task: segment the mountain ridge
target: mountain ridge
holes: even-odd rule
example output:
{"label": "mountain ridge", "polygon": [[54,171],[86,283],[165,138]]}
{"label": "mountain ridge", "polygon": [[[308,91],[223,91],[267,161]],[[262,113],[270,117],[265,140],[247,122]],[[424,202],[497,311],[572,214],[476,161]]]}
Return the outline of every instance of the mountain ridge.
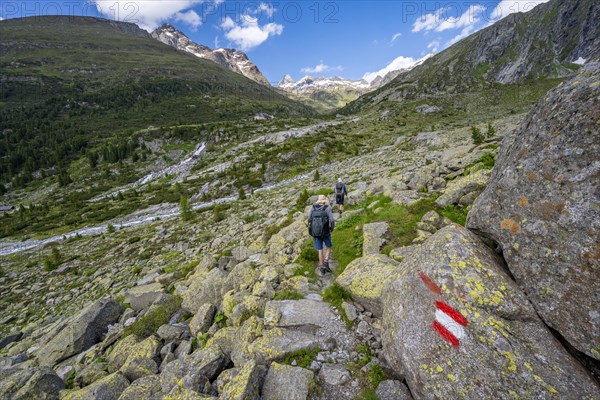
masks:
{"label": "mountain ridge", "polygon": [[250,61],[247,55],[243,52],[237,49],[223,48],[212,49],[207,46],[197,43],[188,38],[184,33],[177,29],[169,23],[165,23],[152,32],[151,36],[155,39],[175,48],[189,53],[197,57],[209,60],[230,70],[246,77],[265,86],[270,86],[269,82],[262,74],[256,65]]}
{"label": "mountain ridge", "polygon": [[600,29],[593,21],[600,20],[600,4],[592,0],[566,1],[553,0],[537,6],[527,13],[515,13],[471,35],[437,54],[406,73],[402,73],[386,85],[349,105],[350,109],[355,110],[375,104],[385,99],[398,99],[444,93],[459,93],[489,87],[495,84],[507,85],[548,78],[564,78],[570,76],[580,68],[575,61],[599,59],[600,55]]}

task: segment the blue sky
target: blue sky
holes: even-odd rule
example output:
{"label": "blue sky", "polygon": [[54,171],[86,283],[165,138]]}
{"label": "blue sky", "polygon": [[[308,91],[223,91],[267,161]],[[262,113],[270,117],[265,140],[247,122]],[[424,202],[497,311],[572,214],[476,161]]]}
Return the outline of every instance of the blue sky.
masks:
{"label": "blue sky", "polygon": [[61,1],[18,1],[3,0],[0,6],[0,18],[55,14],[99,16],[136,23],[148,31],[165,22],[169,22],[195,41],[210,47],[231,47],[243,50],[270,81],[277,82],[286,73],[297,79],[308,74],[315,76],[342,76],[349,79],[373,78],[389,69],[405,66],[430,53],[438,52],[464,37],[514,12],[527,11],[548,0],[400,1],[265,1],[246,2],[214,0],[119,1],[115,0]]}

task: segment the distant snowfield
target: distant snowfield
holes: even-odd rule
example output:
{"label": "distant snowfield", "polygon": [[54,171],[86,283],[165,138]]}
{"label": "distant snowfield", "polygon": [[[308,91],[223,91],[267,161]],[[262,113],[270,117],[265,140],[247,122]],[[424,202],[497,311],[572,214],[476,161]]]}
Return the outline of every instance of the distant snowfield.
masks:
{"label": "distant snowfield", "polygon": [[585,64],[587,60],[581,57],[580,56],[577,60],[573,61],[574,64],[583,65]]}

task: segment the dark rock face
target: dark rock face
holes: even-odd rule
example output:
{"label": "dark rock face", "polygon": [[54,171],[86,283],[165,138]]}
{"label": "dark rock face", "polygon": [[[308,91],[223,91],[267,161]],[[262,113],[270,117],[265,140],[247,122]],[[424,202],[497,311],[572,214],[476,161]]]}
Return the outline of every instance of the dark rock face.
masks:
{"label": "dark rock face", "polygon": [[501,247],[510,270],[543,320],[580,351],[600,361],[600,246],[598,240],[600,233],[600,162],[598,158],[600,151],[600,63],[594,63],[587,66],[574,78],[552,91],[528,116],[520,127],[505,138],[488,187],[476,201],[468,217],[467,227],[497,242]]}
{"label": "dark rock face", "polygon": [[65,384],[50,367],[41,367],[40,368],[28,369],[11,368],[6,370],[0,371],[0,398],[5,399],[23,400],[36,399],[59,399],[59,392],[65,388]]}
{"label": "dark rock face", "polygon": [[382,336],[384,353],[394,371],[403,371],[412,395],[417,399],[553,398],[578,399],[599,397],[600,389],[588,372],[568,353],[542,322],[521,290],[504,271],[502,260],[473,233],[457,225],[451,225],[437,232],[421,245],[421,251],[403,260],[395,278],[383,290],[382,303],[384,307]]}
{"label": "dark rock face", "polygon": [[51,366],[71,356],[79,353],[87,349],[100,341],[108,329],[108,325],[115,323],[119,318],[124,308],[117,302],[109,298],[105,298],[92,303],[77,314],[56,325],[43,340],[44,345],[37,351],[37,358],[41,365],[46,365]]}

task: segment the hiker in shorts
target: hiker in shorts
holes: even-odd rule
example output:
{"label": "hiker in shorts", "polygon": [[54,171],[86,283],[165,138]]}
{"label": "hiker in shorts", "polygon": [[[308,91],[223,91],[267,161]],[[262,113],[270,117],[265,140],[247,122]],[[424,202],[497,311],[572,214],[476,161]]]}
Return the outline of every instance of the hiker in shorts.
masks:
{"label": "hiker in shorts", "polygon": [[334,188],[335,200],[335,202],[340,212],[340,215],[344,210],[344,206],[345,196],[348,194],[346,186],[343,182],[341,178],[338,178],[338,182],[336,184]]}
{"label": "hiker in shorts", "polygon": [[309,233],[314,239],[314,248],[318,251],[319,263],[319,269],[321,273],[330,273],[329,259],[331,255],[332,246],[331,233],[334,229],[335,223],[332,212],[332,209],[326,196],[320,194],[317,201],[314,205],[308,218],[308,225]]}

